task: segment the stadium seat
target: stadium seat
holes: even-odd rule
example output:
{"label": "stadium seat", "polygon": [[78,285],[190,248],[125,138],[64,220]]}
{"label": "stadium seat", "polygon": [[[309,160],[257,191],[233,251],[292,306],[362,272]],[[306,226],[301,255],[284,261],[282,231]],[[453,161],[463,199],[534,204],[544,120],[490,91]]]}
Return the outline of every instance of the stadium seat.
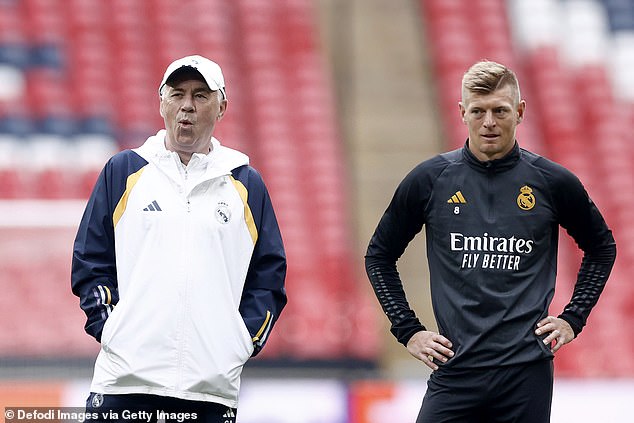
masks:
{"label": "stadium seat", "polygon": [[29,47],[24,42],[11,40],[0,40],[0,63],[6,66],[10,66],[18,69],[19,70],[23,70],[30,65],[31,56]]}
{"label": "stadium seat", "polygon": [[634,27],[634,6],[630,0],[602,0],[602,2],[608,15],[611,28],[614,31],[632,30]]}

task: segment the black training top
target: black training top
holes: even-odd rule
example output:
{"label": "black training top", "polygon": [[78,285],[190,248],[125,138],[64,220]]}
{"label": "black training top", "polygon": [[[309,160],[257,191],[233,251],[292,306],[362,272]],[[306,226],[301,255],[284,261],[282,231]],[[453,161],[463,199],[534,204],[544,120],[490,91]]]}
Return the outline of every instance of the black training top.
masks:
{"label": "black training top", "polygon": [[391,322],[391,331],[404,346],[414,333],[424,329],[407,302],[396,264],[408,244],[425,224],[433,309],[440,332],[452,342],[455,356],[443,366],[459,368],[487,367],[524,363],[553,357],[551,351],[534,333],[538,321],[547,316],[555,287],[559,225],[567,230],[584,253],[571,301],[559,317],[569,322],[576,335],[581,331],[607,280],[616,256],[615,241],[603,218],[578,179],[562,166],[516,146],[505,158],[482,163],[465,147],[435,157],[420,164],[408,174],[398,187],[371,240],[366,254],[366,270],[381,305]]}

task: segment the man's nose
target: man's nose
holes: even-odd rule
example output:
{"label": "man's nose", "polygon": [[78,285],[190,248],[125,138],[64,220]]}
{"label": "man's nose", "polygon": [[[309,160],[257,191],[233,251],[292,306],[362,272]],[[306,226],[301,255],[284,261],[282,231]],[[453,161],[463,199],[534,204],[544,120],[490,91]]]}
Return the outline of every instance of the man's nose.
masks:
{"label": "man's nose", "polygon": [[488,111],[485,113],[484,122],[484,126],[489,127],[495,126],[496,123],[492,111]]}
{"label": "man's nose", "polygon": [[194,105],[193,96],[187,96],[187,95],[183,97],[183,101],[181,105],[181,109],[184,110],[191,111],[194,109]]}

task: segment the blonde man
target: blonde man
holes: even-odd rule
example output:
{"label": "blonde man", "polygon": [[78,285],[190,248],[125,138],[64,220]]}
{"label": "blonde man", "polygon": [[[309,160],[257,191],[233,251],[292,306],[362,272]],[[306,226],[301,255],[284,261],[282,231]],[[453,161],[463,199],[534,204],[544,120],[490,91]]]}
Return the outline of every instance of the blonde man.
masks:
{"label": "blonde man", "polygon": [[[377,297],[391,324],[391,331],[412,355],[432,370],[417,422],[433,423],[452,422],[486,422],[545,423],[550,421],[553,378],[552,360],[556,352],[580,333],[608,278],[616,256],[616,246],[610,230],[581,183],[570,171],[555,163],[519,147],[515,134],[526,109],[515,74],[502,64],[481,60],[464,74],[459,111],[468,131],[468,138],[463,148],[442,154],[423,162],[410,172],[400,184],[372,237],[366,255],[366,270]],[[396,263],[409,243],[425,225],[433,307],[439,329],[438,333],[425,329],[408,304]],[[548,314],[555,287],[559,226],[567,230],[583,251],[584,256],[571,300],[558,316]]]}

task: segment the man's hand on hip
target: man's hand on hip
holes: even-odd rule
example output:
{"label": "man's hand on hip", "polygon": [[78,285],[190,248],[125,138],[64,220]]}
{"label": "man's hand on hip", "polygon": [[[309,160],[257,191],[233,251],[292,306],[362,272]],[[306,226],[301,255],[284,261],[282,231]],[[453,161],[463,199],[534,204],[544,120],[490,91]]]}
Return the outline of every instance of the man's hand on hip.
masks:
{"label": "man's hand on hip", "polygon": [[553,341],[557,342],[550,348],[553,353],[557,352],[561,347],[574,339],[574,333],[569,323],[562,319],[552,316],[548,316],[537,323],[537,328],[534,333],[537,335],[549,334],[543,341],[545,345],[550,345]]}
{"label": "man's hand on hip", "polygon": [[447,338],[437,333],[429,331],[419,331],[411,337],[407,344],[407,349],[411,355],[420,360],[426,365],[433,370],[438,370],[438,365],[433,361],[436,360],[443,363],[453,356],[454,352],[451,350],[452,344]]}

